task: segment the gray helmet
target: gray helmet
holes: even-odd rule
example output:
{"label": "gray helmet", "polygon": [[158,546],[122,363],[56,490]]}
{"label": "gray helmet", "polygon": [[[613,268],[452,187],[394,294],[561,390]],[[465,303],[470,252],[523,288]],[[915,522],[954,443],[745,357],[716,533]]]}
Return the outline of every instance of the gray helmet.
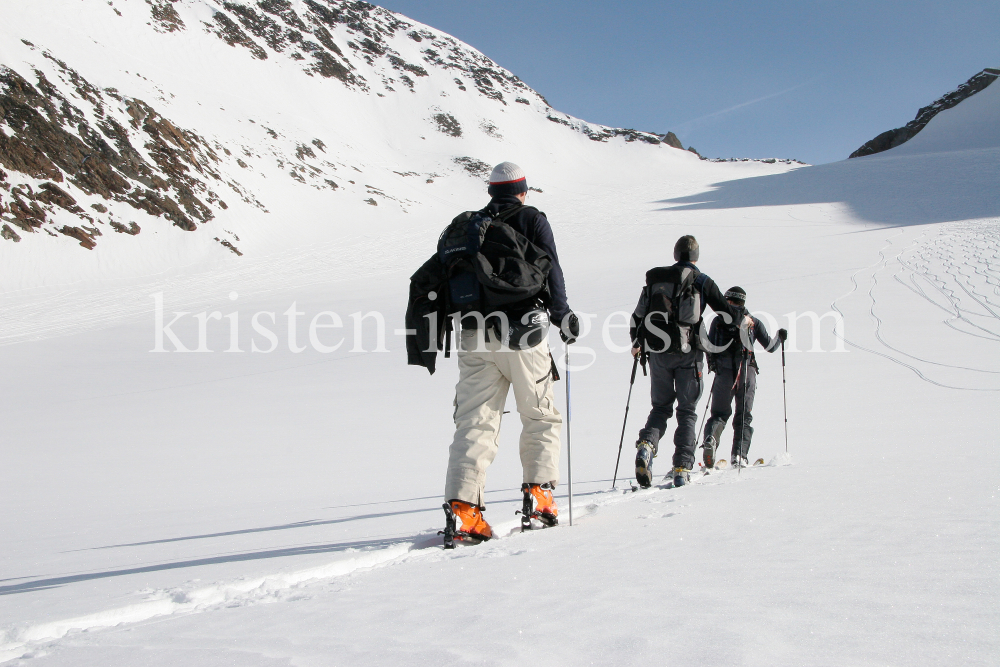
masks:
{"label": "gray helmet", "polygon": [[674,258],[676,262],[687,261],[693,262],[698,260],[699,256],[699,246],[697,241],[694,236],[686,235],[678,239],[674,247]]}

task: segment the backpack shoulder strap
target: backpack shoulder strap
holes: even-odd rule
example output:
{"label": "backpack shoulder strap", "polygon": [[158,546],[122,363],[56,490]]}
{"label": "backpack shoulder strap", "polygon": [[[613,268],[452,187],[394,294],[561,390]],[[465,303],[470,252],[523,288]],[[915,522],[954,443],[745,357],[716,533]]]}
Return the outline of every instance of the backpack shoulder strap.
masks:
{"label": "backpack shoulder strap", "polygon": [[496,222],[505,222],[523,209],[533,208],[522,204],[518,204],[498,213],[493,219]]}

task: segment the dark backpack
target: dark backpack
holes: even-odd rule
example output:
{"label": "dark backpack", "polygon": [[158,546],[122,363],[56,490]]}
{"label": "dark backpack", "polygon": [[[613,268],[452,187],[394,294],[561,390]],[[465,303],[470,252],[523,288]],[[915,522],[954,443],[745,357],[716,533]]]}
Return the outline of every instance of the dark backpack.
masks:
{"label": "dark backpack", "polygon": [[523,207],[515,206],[493,217],[486,211],[465,212],[456,217],[442,233],[438,242],[438,256],[445,269],[448,285],[446,297],[448,313],[459,311],[463,314],[478,311],[486,315],[495,311],[507,311],[547,296],[546,285],[551,263],[549,256],[505,222]]}
{"label": "dark backpack", "polygon": [[648,304],[646,315],[639,325],[639,341],[646,352],[687,353],[698,343],[696,339],[702,311],[700,287],[704,280],[701,273],[690,267],[673,266],[650,269],[646,275],[646,285]]}

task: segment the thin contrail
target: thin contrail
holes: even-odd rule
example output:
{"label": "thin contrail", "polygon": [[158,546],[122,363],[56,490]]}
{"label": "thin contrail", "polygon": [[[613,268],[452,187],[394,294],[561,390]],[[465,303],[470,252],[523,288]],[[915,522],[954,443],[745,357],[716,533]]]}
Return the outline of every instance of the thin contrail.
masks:
{"label": "thin contrail", "polygon": [[814,82],[817,79],[812,79],[781,91],[766,95],[731,107],[698,117],[680,124],[677,128],[682,128],[697,122],[729,113],[736,110],[764,101],[781,96]]}

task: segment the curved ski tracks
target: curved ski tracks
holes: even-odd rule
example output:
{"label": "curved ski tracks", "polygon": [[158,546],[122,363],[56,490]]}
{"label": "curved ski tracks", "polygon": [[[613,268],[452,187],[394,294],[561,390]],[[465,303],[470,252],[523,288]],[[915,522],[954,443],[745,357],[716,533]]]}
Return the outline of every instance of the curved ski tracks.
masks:
{"label": "curved ski tracks", "polygon": [[[1000,300],[992,299],[1000,294],[1000,274],[995,267],[1000,254],[1000,227],[994,219],[948,224],[934,238],[927,240],[928,232],[923,232],[889,259],[888,250],[908,232],[904,229],[886,239],[886,245],[880,249],[878,261],[851,274],[852,290],[831,301],[831,308],[846,321],[847,316],[839,304],[860,291],[859,274],[871,272],[866,295],[874,339],[885,351],[848,338],[835,325],[834,334],[852,347],[884,358],[908,369],[927,383],[944,388],[971,391],[1000,391],[1000,387],[966,386],[928,376],[929,370],[909,362],[955,371],[996,376],[1000,371],[925,358],[909,352],[888,341],[879,312],[878,290],[887,288],[879,279],[879,273],[895,265],[893,280],[935,309],[943,310],[949,315],[942,323],[955,332],[993,343],[1000,342]],[[953,341],[953,345],[961,345],[961,341]],[[970,306],[962,305],[966,299]],[[908,278],[900,277],[908,272]]]}

